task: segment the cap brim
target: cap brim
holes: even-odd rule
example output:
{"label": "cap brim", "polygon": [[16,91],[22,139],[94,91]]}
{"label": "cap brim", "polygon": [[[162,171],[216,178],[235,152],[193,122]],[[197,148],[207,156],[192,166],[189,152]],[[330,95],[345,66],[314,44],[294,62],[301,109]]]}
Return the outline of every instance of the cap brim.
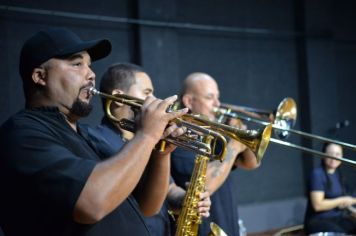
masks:
{"label": "cap brim", "polygon": [[103,40],[98,40],[86,41],[76,45],[74,47],[68,48],[59,53],[60,54],[55,56],[60,57],[65,57],[81,51],[87,51],[90,56],[92,61],[95,61],[103,58],[109,55],[111,51],[111,45],[110,41],[106,39],[101,39]]}

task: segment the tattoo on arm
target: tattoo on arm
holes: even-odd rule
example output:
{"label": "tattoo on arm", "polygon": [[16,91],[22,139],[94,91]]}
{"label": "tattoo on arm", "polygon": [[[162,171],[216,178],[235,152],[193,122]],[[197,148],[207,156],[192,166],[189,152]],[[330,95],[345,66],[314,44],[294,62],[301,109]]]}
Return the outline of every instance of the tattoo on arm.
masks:
{"label": "tattoo on arm", "polygon": [[183,201],[185,196],[185,191],[179,187],[176,187],[172,188],[167,197],[169,205],[171,209],[176,210],[180,209],[182,206]]}
{"label": "tattoo on arm", "polygon": [[208,168],[213,168],[211,177],[214,178],[219,177],[217,176],[221,175],[222,171],[223,170],[222,165],[231,165],[231,161],[232,163],[234,160],[235,155],[232,149],[228,147],[227,152],[225,156],[225,158],[223,162],[221,164],[220,161],[214,161],[210,163],[210,167]]}

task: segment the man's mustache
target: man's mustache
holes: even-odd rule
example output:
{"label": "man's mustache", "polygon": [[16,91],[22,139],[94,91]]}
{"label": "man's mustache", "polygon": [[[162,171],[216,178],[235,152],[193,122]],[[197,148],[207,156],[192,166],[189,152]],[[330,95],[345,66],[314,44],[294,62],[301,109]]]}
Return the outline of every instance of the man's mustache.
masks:
{"label": "man's mustache", "polygon": [[91,82],[87,83],[87,84],[80,87],[79,89],[79,93],[83,90],[88,90],[93,87],[94,87],[94,84]]}

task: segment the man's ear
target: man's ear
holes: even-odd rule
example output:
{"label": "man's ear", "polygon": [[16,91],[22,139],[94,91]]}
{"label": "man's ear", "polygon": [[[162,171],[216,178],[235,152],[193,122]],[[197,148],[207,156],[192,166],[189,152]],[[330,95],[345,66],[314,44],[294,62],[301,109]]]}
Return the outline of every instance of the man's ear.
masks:
{"label": "man's ear", "polygon": [[124,92],[122,90],[118,89],[114,89],[111,93],[112,95],[119,94],[123,94]]}
{"label": "man's ear", "polygon": [[[118,89],[114,89],[111,93],[111,95],[121,94],[125,94],[124,93],[122,90]],[[124,105],[122,103],[116,102],[115,101],[115,105],[119,107],[122,107]]]}
{"label": "man's ear", "polygon": [[192,108],[193,95],[191,94],[185,94],[184,96],[183,94],[182,101],[183,105],[187,108],[191,110]]}
{"label": "man's ear", "polygon": [[32,73],[32,79],[34,83],[38,85],[45,86],[46,84],[46,70],[43,68],[35,68]]}

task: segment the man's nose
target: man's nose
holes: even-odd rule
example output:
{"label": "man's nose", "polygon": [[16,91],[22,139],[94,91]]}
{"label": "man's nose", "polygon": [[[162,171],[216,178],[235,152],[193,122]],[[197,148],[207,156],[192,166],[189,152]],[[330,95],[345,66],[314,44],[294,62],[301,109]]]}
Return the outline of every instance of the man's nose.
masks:
{"label": "man's nose", "polygon": [[95,78],[96,76],[92,69],[88,66],[87,80],[88,79],[90,81],[95,81]]}
{"label": "man's nose", "polygon": [[219,99],[217,97],[214,102],[214,104],[216,107],[220,107],[221,104]]}

